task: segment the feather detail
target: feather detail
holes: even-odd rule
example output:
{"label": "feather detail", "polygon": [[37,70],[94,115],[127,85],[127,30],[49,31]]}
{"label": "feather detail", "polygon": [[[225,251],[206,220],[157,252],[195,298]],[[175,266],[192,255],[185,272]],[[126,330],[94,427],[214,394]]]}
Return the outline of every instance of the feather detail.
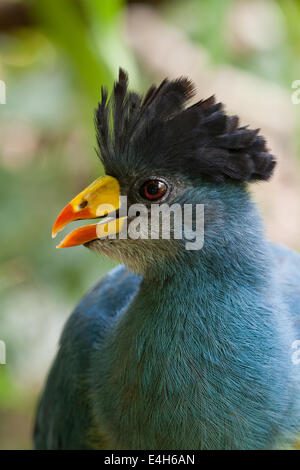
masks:
{"label": "feather detail", "polygon": [[193,83],[183,76],[175,80],[164,79],[159,86],[151,85],[144,98],[133,92],[128,91],[128,74],[120,68],[118,81],[114,85],[112,96],[108,101],[108,91],[102,88],[101,99],[95,114],[95,119],[100,157],[108,173],[117,175],[124,163],[133,168],[143,167],[153,170],[167,170],[187,175],[190,179],[205,178],[215,182],[231,179],[235,181],[244,182],[269,179],[276,164],[275,158],[267,150],[265,139],[259,135],[259,129],[252,130],[245,126],[239,127],[239,120],[237,116],[229,116],[224,112],[222,103],[216,103],[214,95],[187,107],[188,101],[194,96],[195,90]]}

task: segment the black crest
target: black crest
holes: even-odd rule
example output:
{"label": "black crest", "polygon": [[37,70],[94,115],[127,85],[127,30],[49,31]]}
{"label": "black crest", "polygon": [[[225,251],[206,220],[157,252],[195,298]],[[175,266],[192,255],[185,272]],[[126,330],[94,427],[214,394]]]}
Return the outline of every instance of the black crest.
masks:
{"label": "black crest", "polygon": [[95,119],[100,156],[108,174],[118,174],[118,170],[131,169],[152,171],[162,169],[175,173],[184,174],[191,178],[203,177],[216,182],[221,182],[229,178],[236,181],[245,182],[268,179],[272,173],[276,162],[274,157],[267,151],[265,139],[258,134],[259,130],[250,130],[247,126],[239,127],[238,116],[226,116],[221,103],[216,103],[213,96],[188,107],[187,103],[194,94],[194,86],[186,77],[171,81],[165,79],[158,87],[152,86],[143,98],[136,93],[128,91],[128,75],[120,68],[118,82],[116,82],[110,100],[106,89],[101,88],[101,101],[96,111]]}

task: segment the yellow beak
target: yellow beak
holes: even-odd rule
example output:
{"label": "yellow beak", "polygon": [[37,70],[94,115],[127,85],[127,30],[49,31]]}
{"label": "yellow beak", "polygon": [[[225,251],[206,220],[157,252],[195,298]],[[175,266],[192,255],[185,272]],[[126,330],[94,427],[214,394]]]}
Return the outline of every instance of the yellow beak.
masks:
{"label": "yellow beak", "polygon": [[[53,238],[69,223],[76,220],[89,219],[104,217],[116,212],[120,206],[120,189],[118,181],[114,177],[108,176],[103,176],[96,180],[79,194],[68,204],[63,209],[58,216],[53,226],[52,233]],[[118,233],[121,230],[125,217],[117,219],[115,213],[113,218],[107,219],[96,224],[87,225],[74,230],[64,238],[57,248],[62,248],[80,245],[99,238],[104,238],[110,235]]]}

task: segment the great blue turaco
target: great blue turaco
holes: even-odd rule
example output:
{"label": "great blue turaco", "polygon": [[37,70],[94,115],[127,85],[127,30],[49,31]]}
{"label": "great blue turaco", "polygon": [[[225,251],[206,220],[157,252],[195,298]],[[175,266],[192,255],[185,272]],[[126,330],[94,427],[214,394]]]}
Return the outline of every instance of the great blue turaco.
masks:
{"label": "great blue turaco", "polygon": [[[36,420],[34,437],[36,449],[266,449],[297,447],[300,434],[300,365],[293,355],[300,338],[300,256],[266,239],[261,218],[248,190],[248,183],[269,180],[276,163],[259,131],[240,126],[237,116],[229,116],[213,97],[188,105],[195,92],[189,79],[164,80],[158,87],[152,86],[144,97],[128,90],[128,75],[121,69],[110,97],[103,87],[95,118],[99,153],[106,175],[99,178],[70,202],[59,215],[52,230],[54,235],[68,223],[80,219],[98,219],[66,235],[58,247],[69,247],[83,244],[88,248],[119,261],[121,265],[109,272],[79,303],[65,325],[57,353],[40,400]],[[149,212],[155,203],[204,205],[204,244],[200,250],[187,250],[184,239],[118,237],[122,223],[119,214],[120,196],[127,196],[128,204],[143,203]],[[115,208],[113,220],[103,206]]]}

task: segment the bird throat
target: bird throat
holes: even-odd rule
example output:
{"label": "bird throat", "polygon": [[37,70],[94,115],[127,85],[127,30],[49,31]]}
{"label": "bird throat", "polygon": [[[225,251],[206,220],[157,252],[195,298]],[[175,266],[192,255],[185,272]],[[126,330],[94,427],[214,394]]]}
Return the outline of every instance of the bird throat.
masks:
{"label": "bird throat", "polygon": [[[245,280],[233,284],[230,277],[217,278],[214,273],[202,271],[189,270],[182,276],[175,276],[164,282],[144,280],[138,292],[128,308],[117,321],[104,349],[99,365],[103,379],[100,390],[99,411],[102,423],[113,421],[119,423],[112,436],[115,448],[141,448],[184,449],[222,447],[235,448],[239,433],[243,432],[243,416],[251,415],[252,410],[247,409],[247,400],[241,406],[237,397],[248,394],[249,387],[257,387],[258,401],[262,403],[268,392],[268,383],[261,359],[268,345],[262,329],[262,312],[256,309],[259,293],[245,285]],[[254,449],[257,435],[248,435]],[[253,364],[253,369],[247,374],[248,363]],[[215,434],[216,426],[220,435],[217,440]],[[271,317],[269,325],[271,331],[273,327]],[[257,325],[253,331],[253,322]],[[191,428],[194,432],[191,439]]]}

